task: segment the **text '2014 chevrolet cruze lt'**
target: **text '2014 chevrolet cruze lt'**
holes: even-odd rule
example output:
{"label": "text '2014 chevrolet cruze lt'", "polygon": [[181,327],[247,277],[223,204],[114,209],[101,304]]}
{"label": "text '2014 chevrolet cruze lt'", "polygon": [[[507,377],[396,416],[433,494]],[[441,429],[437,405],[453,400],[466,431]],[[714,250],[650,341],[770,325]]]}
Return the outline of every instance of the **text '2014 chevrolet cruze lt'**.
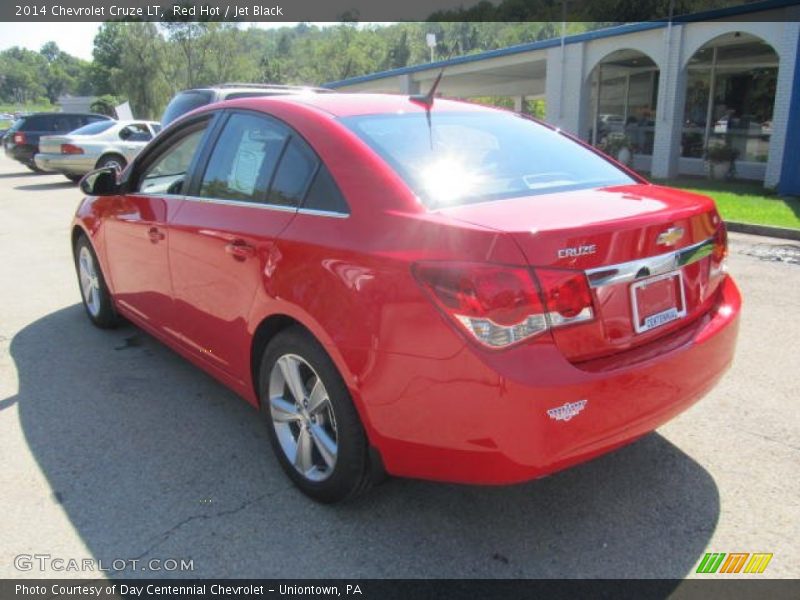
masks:
{"label": "text '2014 chevrolet cruze lt'", "polygon": [[108,168],[88,175],[71,234],[86,314],[97,326],[110,327],[123,316],[220,380],[266,414],[273,449],[287,475],[310,497],[331,503],[364,491],[381,473],[454,482],[503,484],[536,478],[611,450],[646,434],[692,404],[714,385],[732,361],[738,328],[740,293],[725,269],[726,231],[711,199],[651,184],[596,151],[543,124],[513,113],[453,101],[385,95],[320,94],[234,100],[201,108],[174,122],[119,176]]}

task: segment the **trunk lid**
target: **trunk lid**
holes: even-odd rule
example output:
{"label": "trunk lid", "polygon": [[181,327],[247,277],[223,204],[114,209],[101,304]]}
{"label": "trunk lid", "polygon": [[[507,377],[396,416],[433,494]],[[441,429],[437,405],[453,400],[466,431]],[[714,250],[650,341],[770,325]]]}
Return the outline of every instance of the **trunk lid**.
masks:
{"label": "trunk lid", "polygon": [[679,329],[709,309],[719,279],[709,272],[712,245],[709,241],[722,224],[712,201],[707,197],[644,183],[625,186],[542,195],[448,208],[440,212],[453,218],[509,233],[521,249],[529,265],[535,268],[561,269],[585,272],[590,283],[595,317],[592,321],[552,329],[554,340],[564,355],[574,363],[605,356],[641,345]]}
{"label": "trunk lid", "polygon": [[65,143],[76,143],[75,138],[62,135],[52,135],[48,136],[41,136],[39,142],[39,152],[49,154],[61,154],[61,145]]}

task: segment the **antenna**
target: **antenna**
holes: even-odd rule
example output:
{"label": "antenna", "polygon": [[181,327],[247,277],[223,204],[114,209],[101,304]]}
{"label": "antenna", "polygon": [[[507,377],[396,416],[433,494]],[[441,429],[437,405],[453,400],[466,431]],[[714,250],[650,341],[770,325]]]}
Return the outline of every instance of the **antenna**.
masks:
{"label": "antenna", "polygon": [[427,94],[418,94],[409,96],[411,101],[420,103],[430,107],[433,105],[434,97],[436,91],[443,76],[444,68],[442,69],[435,79],[433,84]]}
{"label": "antenna", "polygon": [[[409,97],[410,100],[424,105],[429,108],[433,105],[434,97],[444,73],[445,69],[447,65],[443,65],[433,84],[427,94],[416,94]],[[455,48],[455,43],[451,48],[446,59],[442,62],[446,63],[451,58]]]}

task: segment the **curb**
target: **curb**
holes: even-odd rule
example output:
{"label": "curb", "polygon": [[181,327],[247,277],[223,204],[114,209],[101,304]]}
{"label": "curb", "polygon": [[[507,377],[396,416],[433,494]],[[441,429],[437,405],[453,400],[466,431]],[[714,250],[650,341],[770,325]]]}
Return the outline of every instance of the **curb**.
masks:
{"label": "curb", "polygon": [[726,226],[728,231],[742,233],[764,236],[800,241],[800,230],[781,227],[760,225],[754,224],[725,221]]}

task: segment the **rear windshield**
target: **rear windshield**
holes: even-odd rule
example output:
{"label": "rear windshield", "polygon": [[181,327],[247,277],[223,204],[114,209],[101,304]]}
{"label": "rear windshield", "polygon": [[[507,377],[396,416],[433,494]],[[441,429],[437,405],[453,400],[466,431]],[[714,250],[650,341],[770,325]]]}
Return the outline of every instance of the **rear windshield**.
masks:
{"label": "rear windshield", "polygon": [[213,93],[208,90],[192,90],[179,93],[170,102],[164,112],[161,121],[162,125],[165,126],[181,116],[195,109],[210,103],[213,97]]}
{"label": "rear windshield", "polygon": [[72,134],[83,135],[91,135],[100,133],[109,129],[115,124],[115,121],[97,121],[79,128],[71,132]]}
{"label": "rear windshield", "polygon": [[450,206],[498,199],[633,183],[632,178],[608,161],[564,136],[540,124],[512,113],[473,113],[439,112],[430,112],[430,123],[424,113],[367,115],[342,118],[342,122],[355,133],[392,166],[424,203],[430,207]]}

